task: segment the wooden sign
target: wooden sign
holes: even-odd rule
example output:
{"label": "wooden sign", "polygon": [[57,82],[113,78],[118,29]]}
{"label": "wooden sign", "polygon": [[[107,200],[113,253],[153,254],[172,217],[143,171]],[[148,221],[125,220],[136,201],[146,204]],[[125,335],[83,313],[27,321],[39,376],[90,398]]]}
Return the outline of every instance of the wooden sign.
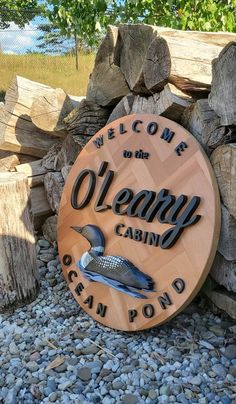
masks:
{"label": "wooden sign", "polygon": [[174,316],[187,305],[200,289],[207,275],[214,257],[218,241],[220,224],[220,208],[218,191],[213,172],[208,159],[193,136],[178,124],[160,116],[141,114],[126,116],[111,123],[98,132],[85,147],[77,159],[68,177],[61,200],[58,228],[59,251],[64,275],[75,298],[87,313],[106,326],[121,330],[134,331],[149,328],[160,324]]}

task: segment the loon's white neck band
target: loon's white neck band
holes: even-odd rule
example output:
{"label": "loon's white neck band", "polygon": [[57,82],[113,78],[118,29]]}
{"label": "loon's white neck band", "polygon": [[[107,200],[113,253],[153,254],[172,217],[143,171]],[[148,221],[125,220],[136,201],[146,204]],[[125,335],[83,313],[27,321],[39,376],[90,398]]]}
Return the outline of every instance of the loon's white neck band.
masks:
{"label": "loon's white neck band", "polygon": [[81,257],[80,262],[81,266],[85,269],[94,258],[87,252],[85,252]]}

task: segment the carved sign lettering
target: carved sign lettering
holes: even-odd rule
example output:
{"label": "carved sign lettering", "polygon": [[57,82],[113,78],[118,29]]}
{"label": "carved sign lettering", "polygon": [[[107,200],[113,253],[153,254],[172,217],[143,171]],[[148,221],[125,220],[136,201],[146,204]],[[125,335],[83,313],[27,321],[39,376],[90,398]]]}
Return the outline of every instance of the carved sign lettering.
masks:
{"label": "carved sign lettering", "polygon": [[220,217],[219,197],[215,179],[209,162],[195,139],[179,125],[163,117],[142,114],[127,116],[111,123],[97,133],[85,147],[77,159],[68,177],[62,196],[59,215],[58,232],[59,251],[64,274],[70,288],[76,300],[93,318],[107,326],[121,330],[134,331],[149,328],[162,323],[177,314],[196,294],[204,282],[215,254],[219,235]]}

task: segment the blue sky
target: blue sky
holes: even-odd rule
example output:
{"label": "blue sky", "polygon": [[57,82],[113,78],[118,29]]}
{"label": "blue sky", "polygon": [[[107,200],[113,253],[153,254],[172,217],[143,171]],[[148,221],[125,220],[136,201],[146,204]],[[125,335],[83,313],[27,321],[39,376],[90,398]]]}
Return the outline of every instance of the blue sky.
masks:
{"label": "blue sky", "polygon": [[36,49],[36,40],[40,33],[37,29],[37,25],[41,23],[47,21],[41,17],[37,17],[24,27],[24,29],[20,29],[15,23],[11,23],[9,28],[4,30],[0,30],[0,40],[1,48],[4,53],[20,54],[24,53],[28,50],[32,51]]}

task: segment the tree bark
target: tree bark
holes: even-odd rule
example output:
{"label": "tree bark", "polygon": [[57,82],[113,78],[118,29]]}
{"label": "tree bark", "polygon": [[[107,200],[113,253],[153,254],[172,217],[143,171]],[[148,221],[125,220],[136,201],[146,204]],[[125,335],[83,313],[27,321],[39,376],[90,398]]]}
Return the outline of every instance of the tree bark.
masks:
{"label": "tree bark", "polygon": [[31,301],[36,297],[39,287],[39,281],[37,271],[35,242],[32,222],[29,209],[29,191],[27,177],[21,173],[0,173],[0,193],[5,196],[0,199],[0,214],[1,218],[0,223],[0,302],[0,312],[4,312],[8,310],[25,304]]}
{"label": "tree bark", "polygon": [[52,211],[50,206],[48,202],[46,192],[43,184],[41,184],[31,189],[30,199],[31,203],[31,209],[33,220],[34,227],[36,230],[40,229],[42,225],[46,219],[47,218],[52,215]]}
{"label": "tree bark", "polygon": [[110,109],[102,107],[87,100],[82,100],[78,107],[72,110],[72,111],[65,119],[66,128],[70,135],[85,135],[92,136],[100,130],[106,123],[110,113]]}
{"label": "tree bark", "polygon": [[223,286],[229,291],[231,291],[236,292],[236,262],[234,261],[229,261],[224,258],[220,253],[217,253],[214,260],[210,273],[214,280],[219,284]]}
{"label": "tree bark", "polygon": [[216,114],[214,110],[210,107],[207,99],[200,99],[194,104],[185,110],[181,118],[181,124],[199,141],[209,155],[214,149],[221,145],[225,143],[234,142],[236,139],[236,134],[230,129],[226,127],[221,125],[220,119]]}
{"label": "tree bark", "polygon": [[216,113],[221,119],[221,125],[236,125],[236,42],[231,42],[223,49],[217,58],[213,60],[212,67],[212,83],[211,92],[209,98],[209,102],[210,106],[214,109]]}
{"label": "tree bark", "polygon": [[236,261],[236,219],[231,215],[230,214],[226,207],[222,204],[221,207],[221,228],[220,237],[217,250],[223,255],[226,260],[231,261]]}
{"label": "tree bark", "polygon": [[220,191],[223,203],[227,208],[230,214],[236,219],[236,183],[235,179],[236,165],[236,143],[232,144],[228,144],[220,146],[212,153],[211,158],[211,162],[216,176]]}
{"label": "tree bark", "polygon": [[58,212],[62,193],[63,192],[63,188],[65,183],[62,174],[59,172],[49,172],[45,175],[44,180],[44,185],[48,202],[53,212]]}
{"label": "tree bark", "polygon": [[77,135],[73,135],[69,134],[62,144],[61,150],[59,151],[55,157],[53,170],[60,171],[65,166],[72,165],[75,161],[81,151],[86,144],[90,139],[91,138],[87,136]]}
{"label": "tree bark", "polygon": [[148,97],[144,97],[139,95],[133,96],[135,95],[130,94],[122,99],[119,104],[115,107],[110,116],[107,123],[109,123],[121,117],[129,114],[142,113],[147,113],[159,115],[163,116],[177,122],[180,122],[181,117],[185,109],[190,106],[193,100],[189,97],[179,91],[172,85],[167,84],[164,88],[160,93],[156,93]]}
{"label": "tree bark", "polygon": [[97,52],[94,69],[90,77],[89,85],[88,86],[86,99],[91,102],[102,106],[107,106],[116,105],[118,101],[130,91],[123,74],[118,64],[116,52],[118,37],[118,28],[113,26],[109,26],[105,37]]}
{"label": "tree bark", "polygon": [[150,95],[154,92],[161,91],[167,82],[171,71],[171,58],[168,46],[166,40],[158,35],[157,28],[149,25],[139,24],[132,25],[128,24],[121,24],[119,27],[119,40],[117,52],[119,55],[119,64],[122,72],[129,86],[133,93],[144,95]]}

